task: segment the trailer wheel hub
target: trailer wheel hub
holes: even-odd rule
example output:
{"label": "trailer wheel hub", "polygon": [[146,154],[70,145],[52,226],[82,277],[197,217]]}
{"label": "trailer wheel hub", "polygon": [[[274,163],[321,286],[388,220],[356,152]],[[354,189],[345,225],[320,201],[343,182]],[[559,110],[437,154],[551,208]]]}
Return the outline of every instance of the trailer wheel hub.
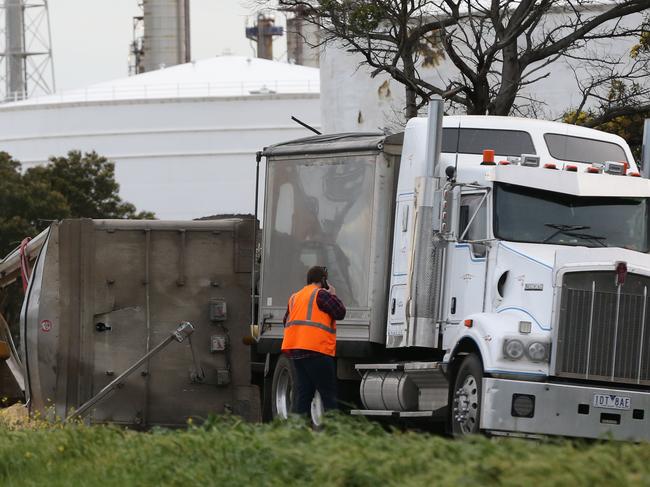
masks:
{"label": "trailer wheel hub", "polygon": [[454,419],[459,425],[463,433],[470,433],[474,430],[474,426],[477,422],[479,396],[478,395],[478,387],[476,379],[472,375],[468,375],[463,382],[462,386],[456,390],[454,396],[453,407]]}
{"label": "trailer wheel hub", "polygon": [[281,419],[287,419],[291,410],[292,399],[292,385],[289,369],[283,369],[277,383],[275,402],[276,402],[276,408],[278,415]]}

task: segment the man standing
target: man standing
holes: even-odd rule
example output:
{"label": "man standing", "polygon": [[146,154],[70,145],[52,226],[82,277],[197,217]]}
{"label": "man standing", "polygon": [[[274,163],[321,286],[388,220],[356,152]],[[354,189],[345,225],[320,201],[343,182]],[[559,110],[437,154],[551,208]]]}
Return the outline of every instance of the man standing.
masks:
{"label": "man standing", "polygon": [[327,283],[327,271],[325,267],[314,266],[307,272],[307,285],[290,297],[284,319],[285,329],[281,350],[291,359],[296,372],[297,396],[293,402],[293,412],[303,415],[309,414],[312,400],[316,392],[319,392],[325,410],[337,409],[336,388],[336,366],[335,362],[336,342],[336,320],[344,319],[346,312],[345,306],[336,295],[335,288]]}

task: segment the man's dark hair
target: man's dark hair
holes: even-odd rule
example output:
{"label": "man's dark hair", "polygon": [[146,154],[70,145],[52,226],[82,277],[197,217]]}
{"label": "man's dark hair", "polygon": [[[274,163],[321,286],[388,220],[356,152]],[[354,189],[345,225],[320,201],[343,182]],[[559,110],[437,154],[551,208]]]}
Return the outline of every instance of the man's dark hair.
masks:
{"label": "man's dark hair", "polygon": [[323,279],[323,278],[327,279],[327,268],[320,266],[313,266],[308,270],[307,275],[307,284],[320,283]]}

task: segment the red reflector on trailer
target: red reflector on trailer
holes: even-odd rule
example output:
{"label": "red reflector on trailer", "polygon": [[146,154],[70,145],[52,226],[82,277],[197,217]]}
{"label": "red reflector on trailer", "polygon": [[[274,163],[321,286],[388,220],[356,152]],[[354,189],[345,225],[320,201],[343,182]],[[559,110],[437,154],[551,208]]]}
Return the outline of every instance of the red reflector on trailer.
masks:
{"label": "red reflector on trailer", "polygon": [[543,167],[547,169],[557,169],[557,168],[556,164],[552,163],[545,163]]}
{"label": "red reflector on trailer", "polygon": [[473,320],[469,319],[465,319],[467,320],[464,320],[464,326],[468,328],[471,328],[473,325]]}
{"label": "red reflector on trailer", "polygon": [[641,177],[640,173],[638,172],[631,172],[627,174],[630,176],[633,177]]}
{"label": "red reflector on trailer", "polygon": [[577,172],[577,168],[578,169],[576,165],[572,165],[568,164],[569,165],[565,165],[564,169],[567,171],[573,172]]}

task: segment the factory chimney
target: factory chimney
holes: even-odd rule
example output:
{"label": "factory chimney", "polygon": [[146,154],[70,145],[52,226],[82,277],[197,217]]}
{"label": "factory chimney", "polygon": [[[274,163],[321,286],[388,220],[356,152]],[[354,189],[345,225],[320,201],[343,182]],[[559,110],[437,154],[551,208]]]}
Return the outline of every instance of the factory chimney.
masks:
{"label": "factory chimney", "polygon": [[288,59],[289,63],[294,64],[314,67],[318,68],[320,63],[319,34],[319,29],[317,25],[308,21],[303,9],[298,7],[287,10],[295,15],[287,20],[287,43]]}
{"label": "factory chimney", "polygon": [[138,72],[155,70],[191,61],[189,14],[189,0],[142,0],[144,29],[144,36],[141,59],[142,67]]}
{"label": "factory chimney", "polygon": [[273,36],[282,36],[284,32],[283,27],[274,25],[274,18],[261,13],[257,17],[257,23],[255,26],[246,28],[246,37],[257,42],[257,57],[262,59],[273,60]]}

